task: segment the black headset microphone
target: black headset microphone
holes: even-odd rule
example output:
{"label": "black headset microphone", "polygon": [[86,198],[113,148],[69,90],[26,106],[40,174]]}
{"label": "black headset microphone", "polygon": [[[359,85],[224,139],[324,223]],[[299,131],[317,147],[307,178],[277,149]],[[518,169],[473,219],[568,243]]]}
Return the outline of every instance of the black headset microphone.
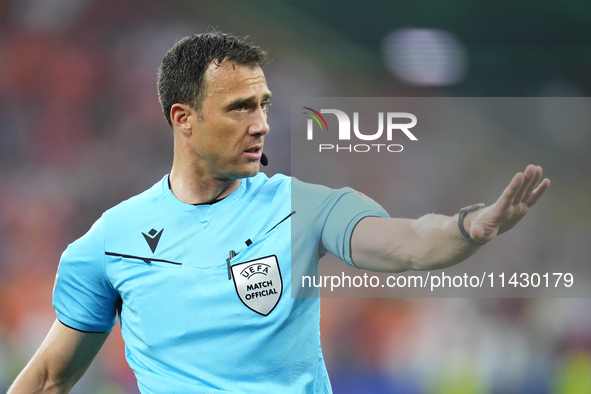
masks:
{"label": "black headset microphone", "polygon": [[268,164],[268,159],[267,157],[263,152],[262,155],[260,159],[260,163],[264,166],[267,166]]}

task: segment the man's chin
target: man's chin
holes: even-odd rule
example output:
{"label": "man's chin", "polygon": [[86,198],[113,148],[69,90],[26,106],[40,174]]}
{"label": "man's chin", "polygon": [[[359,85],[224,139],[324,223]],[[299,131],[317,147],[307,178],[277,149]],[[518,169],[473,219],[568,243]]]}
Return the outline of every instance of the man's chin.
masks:
{"label": "man's chin", "polygon": [[259,159],[255,161],[251,161],[247,163],[243,163],[240,165],[235,165],[231,168],[227,168],[220,171],[216,171],[215,179],[221,180],[225,182],[248,178],[256,176],[260,171],[260,164]]}
{"label": "man's chin", "polygon": [[254,169],[243,176],[243,178],[253,177],[257,175],[260,171],[260,167],[261,166],[257,165],[256,169]]}
{"label": "man's chin", "polygon": [[253,164],[248,167],[250,168],[245,168],[244,170],[239,173],[235,174],[235,179],[242,179],[256,176],[260,171],[260,164],[258,161],[255,163],[251,163]]}

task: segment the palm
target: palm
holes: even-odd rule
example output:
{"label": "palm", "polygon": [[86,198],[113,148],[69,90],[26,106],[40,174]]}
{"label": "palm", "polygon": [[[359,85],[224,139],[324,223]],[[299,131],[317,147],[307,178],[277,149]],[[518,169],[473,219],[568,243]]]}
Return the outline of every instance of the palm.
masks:
{"label": "palm", "polygon": [[498,199],[494,204],[479,211],[476,216],[472,221],[470,235],[476,242],[485,243],[491,240],[497,235],[509,230],[523,218],[534,204],[550,185],[550,181],[546,178],[538,185],[542,175],[542,168],[538,166],[529,165],[523,173],[517,173]]}

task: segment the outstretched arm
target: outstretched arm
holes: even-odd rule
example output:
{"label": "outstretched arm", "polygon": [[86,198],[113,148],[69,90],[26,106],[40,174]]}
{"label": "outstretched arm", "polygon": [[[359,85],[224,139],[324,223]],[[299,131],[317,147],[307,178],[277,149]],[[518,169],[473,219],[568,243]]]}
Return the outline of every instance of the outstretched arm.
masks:
{"label": "outstretched arm", "polygon": [[[387,219],[370,217],[362,219],[357,225],[351,238],[352,259],[357,267],[373,271],[398,272],[409,270],[426,270],[444,268],[461,262],[476,252],[481,245],[469,243],[461,233],[458,226],[458,214],[452,217],[434,214],[429,214],[415,220],[405,219]],[[464,220],[464,227],[474,241],[479,244],[484,244],[490,241],[496,236],[512,228],[522,219],[551,184],[547,178],[540,183],[542,167],[529,165],[523,173],[517,173],[496,202],[489,206],[468,214]]]}
{"label": "outstretched arm", "polygon": [[7,394],[17,394],[68,393],[88,368],[108,336],[108,333],[88,333],[77,331],[64,325],[56,320],[37,352],[9,389]]}

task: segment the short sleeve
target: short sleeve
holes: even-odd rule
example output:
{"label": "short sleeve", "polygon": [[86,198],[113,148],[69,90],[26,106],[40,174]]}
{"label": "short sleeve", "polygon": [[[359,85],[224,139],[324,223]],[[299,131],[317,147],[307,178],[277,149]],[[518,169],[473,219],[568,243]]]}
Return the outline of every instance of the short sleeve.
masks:
{"label": "short sleeve", "polygon": [[292,187],[292,206],[306,227],[319,242],[321,255],[329,252],[350,265],[354,266],[351,256],[350,243],[351,236],[356,225],[361,219],[370,216],[388,218],[388,213],[375,201],[363,194],[351,188],[333,189],[324,186],[305,183],[293,178]]}
{"label": "short sleeve", "polygon": [[117,308],[119,297],[106,277],[103,226],[102,219],[99,219],[85,235],[68,246],[62,255],[58,269],[53,295],[53,305],[56,311],[57,317],[62,323],[77,330],[89,332],[110,332],[116,322]]}

